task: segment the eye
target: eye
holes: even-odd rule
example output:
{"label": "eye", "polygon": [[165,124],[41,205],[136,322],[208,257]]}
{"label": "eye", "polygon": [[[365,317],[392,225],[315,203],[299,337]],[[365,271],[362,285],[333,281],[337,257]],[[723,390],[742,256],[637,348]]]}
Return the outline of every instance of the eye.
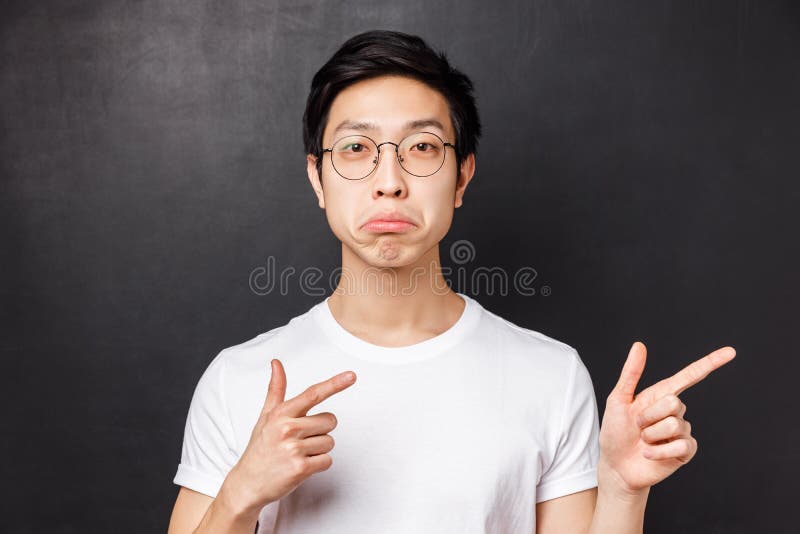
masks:
{"label": "eye", "polygon": [[[420,151],[427,151],[434,146],[428,143],[422,142],[420,143],[416,143],[414,146]],[[424,148],[426,147],[430,147],[430,148]]]}
{"label": "eye", "polygon": [[344,147],[344,150],[348,151],[351,147],[355,148],[354,152],[359,152],[363,150],[364,147],[365,146],[359,143],[350,143]]}

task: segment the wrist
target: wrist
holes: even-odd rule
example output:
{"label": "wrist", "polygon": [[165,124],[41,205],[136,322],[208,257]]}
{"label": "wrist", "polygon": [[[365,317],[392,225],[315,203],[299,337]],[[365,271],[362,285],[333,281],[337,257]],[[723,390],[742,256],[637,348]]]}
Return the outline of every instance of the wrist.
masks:
{"label": "wrist", "polygon": [[235,471],[231,471],[224,481],[215,500],[229,517],[238,521],[243,520],[248,521],[257,519],[261,509],[266,503],[261,504],[257,502],[241,490],[242,486],[237,483]]}
{"label": "wrist", "polygon": [[608,501],[613,501],[627,505],[638,506],[645,504],[649,496],[649,487],[638,491],[632,491],[623,488],[619,488],[612,484],[599,482],[598,487],[598,499]]}
{"label": "wrist", "polygon": [[601,460],[598,466],[598,497],[602,496],[605,499],[611,499],[628,504],[640,504],[646,501],[649,495],[650,486],[646,486],[642,488],[632,488],[621,478],[617,472],[608,466]]}

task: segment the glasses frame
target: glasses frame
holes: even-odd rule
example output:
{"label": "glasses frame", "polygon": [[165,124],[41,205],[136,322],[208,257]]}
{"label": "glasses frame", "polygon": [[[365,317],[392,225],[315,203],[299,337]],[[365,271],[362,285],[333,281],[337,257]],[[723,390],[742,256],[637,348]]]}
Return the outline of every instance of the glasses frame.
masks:
{"label": "glasses frame", "polygon": [[[454,144],[444,141],[440,136],[433,132],[425,131],[414,132],[401,139],[400,143],[396,143],[389,141],[378,143],[367,135],[361,134],[349,134],[341,137],[334,141],[331,147],[322,149],[322,158],[325,152],[331,152],[331,162],[335,172],[344,179],[350,181],[358,181],[363,180],[373,174],[380,164],[381,152],[382,145],[389,144],[394,146],[397,160],[401,168],[407,173],[416,177],[427,177],[437,173],[443,166],[446,160],[447,146],[451,147],[455,152],[456,148]],[[343,139],[356,136],[363,137],[371,141],[376,148],[378,153],[373,169],[363,177],[357,178],[350,178],[343,176],[336,167],[333,161],[333,147]],[[443,143],[444,151],[442,161],[439,167],[432,173],[425,175],[418,175],[410,172],[403,166],[402,159],[399,153],[399,145],[403,143],[407,138],[421,133],[425,133],[433,135]]]}

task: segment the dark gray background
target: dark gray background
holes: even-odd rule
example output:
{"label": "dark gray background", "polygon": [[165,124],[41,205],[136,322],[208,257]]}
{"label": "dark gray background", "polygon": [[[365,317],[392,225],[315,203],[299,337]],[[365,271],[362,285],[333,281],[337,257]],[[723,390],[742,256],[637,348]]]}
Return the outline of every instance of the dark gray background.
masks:
{"label": "dark gray background", "polygon": [[477,254],[467,267],[535,268],[537,290],[549,285],[551,295],[491,294],[459,286],[496,314],[576,346],[593,377],[601,413],[633,340],[640,339],[650,348],[641,386],[647,386],[720,346],[733,345],[738,358],[681,395],[700,447],[695,459],[651,490],[645,523],[648,534],[789,532],[800,478],[797,416],[798,220],[798,156],[800,11],[796,2],[702,1],[369,2],[115,1],[3,2],[0,18],[1,177],[3,418],[2,437],[4,532],[164,532],[177,490],[173,483],[189,401],[198,378],[217,352],[284,323],[324,297],[303,293],[295,275],[287,291],[259,295],[249,288],[249,274],[273,256],[278,269],[318,267],[327,275],[339,264],[339,249],[306,179],[300,120],[312,75],[347,37],[370,28],[398,29],[421,35],[474,79],[485,129],[475,175],[442,248],[443,263],[450,266],[449,245],[462,238],[471,241]]}

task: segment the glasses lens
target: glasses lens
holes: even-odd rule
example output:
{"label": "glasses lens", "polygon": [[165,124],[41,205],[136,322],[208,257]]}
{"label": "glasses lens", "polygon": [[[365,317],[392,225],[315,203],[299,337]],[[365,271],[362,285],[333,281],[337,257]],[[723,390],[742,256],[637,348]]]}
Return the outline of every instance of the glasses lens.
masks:
{"label": "glasses lens", "polygon": [[[335,169],[340,175],[349,180],[359,180],[365,178],[373,172],[378,162],[378,150],[374,142],[365,136],[353,135],[340,139],[332,148],[332,162]],[[420,132],[410,135],[403,140],[399,146],[400,164],[410,174],[421,177],[433,175],[442,167],[445,157],[445,147],[443,141],[435,134],[428,132]],[[391,155],[392,149],[385,146]]]}
{"label": "glasses lens", "polygon": [[360,135],[354,135],[342,138],[332,147],[332,162],[335,169],[338,173],[347,179],[356,180],[364,178],[372,172],[376,165],[378,153],[377,148],[373,142],[368,138]]}
{"label": "glasses lens", "polygon": [[428,176],[434,174],[442,167],[445,156],[445,148],[442,140],[434,134],[427,132],[420,132],[411,135],[404,139],[399,147],[399,151],[401,158],[401,164],[405,170],[411,174],[418,176]]}

